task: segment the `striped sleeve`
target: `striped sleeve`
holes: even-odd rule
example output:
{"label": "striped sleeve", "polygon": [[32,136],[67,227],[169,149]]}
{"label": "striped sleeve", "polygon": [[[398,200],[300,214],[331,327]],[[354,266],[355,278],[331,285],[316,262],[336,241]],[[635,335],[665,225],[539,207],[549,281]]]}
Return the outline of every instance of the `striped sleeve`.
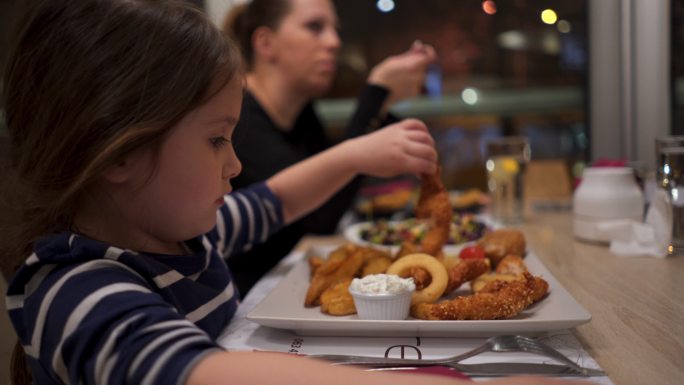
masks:
{"label": "striped sleeve", "polygon": [[9,312],[14,324],[26,325],[20,337],[32,369],[35,383],[98,384],[183,384],[193,364],[205,355],[220,348],[202,330],[180,315],[136,273],[120,263],[106,260],[93,260],[74,266],[55,268],[29,291],[15,295],[13,305]]}
{"label": "striped sleeve", "polygon": [[225,196],[225,203],[217,213],[217,226],[215,230],[216,242],[223,255],[228,256],[240,252],[249,250],[255,244],[265,242],[269,236],[283,227],[283,221],[282,206],[280,201],[267,186],[265,183],[258,183]]}

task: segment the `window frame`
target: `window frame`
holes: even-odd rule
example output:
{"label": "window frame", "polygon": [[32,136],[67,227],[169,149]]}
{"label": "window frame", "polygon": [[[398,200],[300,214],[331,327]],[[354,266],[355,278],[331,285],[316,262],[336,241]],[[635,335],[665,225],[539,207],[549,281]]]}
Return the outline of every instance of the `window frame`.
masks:
{"label": "window frame", "polygon": [[672,108],[670,58],[671,9],[669,0],[589,0],[590,62],[589,66],[590,88],[590,142],[592,159],[605,158],[622,158],[630,161],[642,171],[650,171],[655,169],[654,141],[656,137],[671,134]]}

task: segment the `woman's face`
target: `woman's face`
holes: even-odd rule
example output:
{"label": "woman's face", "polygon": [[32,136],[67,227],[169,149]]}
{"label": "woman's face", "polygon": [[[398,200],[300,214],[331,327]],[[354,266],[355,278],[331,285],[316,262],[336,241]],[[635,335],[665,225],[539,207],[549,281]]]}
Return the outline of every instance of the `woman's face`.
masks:
{"label": "woman's face", "polygon": [[272,59],[294,87],[311,97],[319,96],[330,88],[336,69],[336,56],[340,45],[340,41],[337,31],[337,16],[331,0],[290,0],[291,10],[283,19],[274,34],[273,43],[273,55]]}

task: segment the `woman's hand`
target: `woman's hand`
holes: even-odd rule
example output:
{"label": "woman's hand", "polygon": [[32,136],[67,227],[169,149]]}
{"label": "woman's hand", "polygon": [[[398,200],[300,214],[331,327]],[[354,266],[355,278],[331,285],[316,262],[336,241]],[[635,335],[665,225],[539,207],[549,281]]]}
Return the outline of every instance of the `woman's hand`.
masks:
{"label": "woman's hand", "polygon": [[401,54],[388,57],[381,62],[372,69],[368,79],[368,83],[382,86],[388,89],[390,94],[385,106],[388,107],[396,102],[419,95],[424,81],[428,65],[436,60],[436,54],[434,48],[429,45],[416,41],[409,50]]}
{"label": "woman's hand", "polygon": [[364,136],[349,140],[347,144],[350,149],[350,159],[358,173],[381,177],[389,177],[405,173],[424,174],[433,174],[436,170],[436,163],[437,155],[434,145],[434,141],[424,123],[415,119],[406,119]]}

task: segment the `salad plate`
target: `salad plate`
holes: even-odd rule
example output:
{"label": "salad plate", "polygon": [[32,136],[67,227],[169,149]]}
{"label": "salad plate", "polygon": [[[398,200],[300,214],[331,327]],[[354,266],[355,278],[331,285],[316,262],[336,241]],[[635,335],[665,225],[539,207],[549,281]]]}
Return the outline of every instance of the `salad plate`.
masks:
{"label": "salad plate", "polygon": [[[394,221],[382,220],[362,222],[354,224],[345,228],[343,235],[349,241],[356,244],[383,249],[393,254],[398,250],[403,242],[407,241],[411,243],[419,244],[427,229],[426,223],[414,218],[401,221]],[[463,214],[461,215],[455,214],[450,231],[450,240],[443,248],[445,255],[457,255],[463,247],[472,243],[483,236],[485,232],[501,227],[484,215]]]}

